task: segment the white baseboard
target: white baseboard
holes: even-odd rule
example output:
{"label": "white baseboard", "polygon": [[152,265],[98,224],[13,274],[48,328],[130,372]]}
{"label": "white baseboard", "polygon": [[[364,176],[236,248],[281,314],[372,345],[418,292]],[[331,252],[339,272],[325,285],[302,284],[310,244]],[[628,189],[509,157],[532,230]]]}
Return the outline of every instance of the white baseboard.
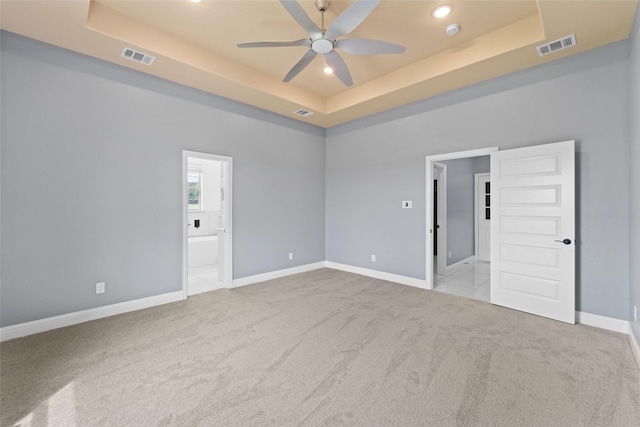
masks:
{"label": "white baseboard", "polygon": [[474,263],[476,259],[475,255],[473,255],[465,259],[461,260],[451,265],[446,267],[446,270],[445,275],[449,275],[465,267],[467,264]]}
{"label": "white baseboard", "polygon": [[[102,318],[183,300],[184,296],[183,290],[159,295],[75,312],[0,328],[0,342]],[[425,280],[343,264],[327,261],[314,263],[275,271],[233,280],[232,288],[235,288],[326,267],[423,289],[427,289]],[[584,312],[576,311],[576,323],[592,326],[628,335],[633,353],[640,369],[640,346],[631,329],[630,322]]]}
{"label": "white baseboard", "polygon": [[630,345],[639,369],[640,369],[640,344],[636,338],[631,328],[631,325],[629,325],[628,335],[629,337]]}
{"label": "white baseboard", "polygon": [[79,311],[61,315],[0,328],[0,342],[63,327],[69,326],[89,321],[120,314],[183,300],[183,291],[173,292],[145,298]]}
{"label": "white baseboard", "polygon": [[348,265],[327,261],[325,263],[326,267],[334,269],[358,274],[401,284],[416,287],[423,289],[427,289],[425,280],[384,272]]}
{"label": "white baseboard", "polygon": [[325,261],[315,263],[269,272],[232,280],[232,288],[235,288],[279,278],[291,275],[323,268],[325,267]]}
{"label": "white baseboard", "polygon": [[617,319],[598,315],[584,312],[576,311],[576,323],[582,324],[625,334],[629,334],[629,322],[624,320]]}
{"label": "white baseboard", "polygon": [[308,271],[310,271],[326,267],[338,270],[349,272],[411,286],[426,289],[426,282],[423,280],[359,267],[326,261],[316,263],[255,275],[233,280],[232,288],[235,288],[261,282]]}

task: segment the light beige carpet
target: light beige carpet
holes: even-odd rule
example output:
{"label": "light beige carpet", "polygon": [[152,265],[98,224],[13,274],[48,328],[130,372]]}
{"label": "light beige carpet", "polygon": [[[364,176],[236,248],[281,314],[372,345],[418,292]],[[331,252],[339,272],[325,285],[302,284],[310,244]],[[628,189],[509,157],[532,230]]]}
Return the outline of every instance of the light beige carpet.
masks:
{"label": "light beige carpet", "polygon": [[7,342],[1,344],[1,425],[62,426],[112,425],[117,426],[279,426],[302,425],[417,426],[638,426],[640,421],[640,373],[635,364],[626,336],[590,327],[568,325],[471,300],[417,289],[331,269],[323,269],[233,290],[220,290],[192,297],[186,301],[90,322]]}

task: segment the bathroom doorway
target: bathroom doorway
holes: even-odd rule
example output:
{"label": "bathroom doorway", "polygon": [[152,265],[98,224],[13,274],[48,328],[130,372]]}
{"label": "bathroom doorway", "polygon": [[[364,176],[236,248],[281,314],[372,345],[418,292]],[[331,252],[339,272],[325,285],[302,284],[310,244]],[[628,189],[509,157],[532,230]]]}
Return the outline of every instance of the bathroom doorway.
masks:
{"label": "bathroom doorway", "polygon": [[205,153],[183,151],[183,289],[185,296],[189,296],[218,289],[231,287],[232,279],[232,230],[231,226],[232,212],[231,194],[232,190],[232,158]]}

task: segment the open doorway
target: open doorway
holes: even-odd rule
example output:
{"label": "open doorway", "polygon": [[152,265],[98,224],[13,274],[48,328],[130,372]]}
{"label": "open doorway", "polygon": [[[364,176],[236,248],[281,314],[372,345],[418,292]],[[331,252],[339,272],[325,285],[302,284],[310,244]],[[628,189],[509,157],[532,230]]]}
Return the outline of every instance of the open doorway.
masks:
{"label": "open doorway", "polygon": [[[490,161],[489,155],[452,159],[434,162],[434,274],[434,290],[441,292],[488,302],[490,298],[489,259],[486,252],[481,257],[478,251],[478,236],[483,238],[482,248],[488,250],[489,221],[478,217],[478,207],[482,201],[482,214],[485,214],[485,192],[484,187],[480,195],[476,194],[478,190],[478,176],[483,176],[484,182],[489,183]],[[487,226],[478,235],[478,223]]]}
{"label": "open doorway", "polygon": [[223,288],[230,288],[232,277],[232,262],[231,195],[232,161],[230,157],[187,151],[183,151],[183,210],[184,214],[183,229],[183,292],[188,296]]}
{"label": "open doorway", "polygon": [[[474,279],[476,284],[479,280],[471,268],[477,269],[475,234],[475,217],[476,205],[474,197],[474,184],[475,174],[482,172],[488,173],[490,168],[489,156],[491,152],[497,151],[496,147],[426,157],[427,184],[426,209],[428,229],[426,255],[426,284],[428,289],[434,289],[437,282],[442,282],[454,274],[460,274],[459,279]],[[489,268],[486,264],[482,269],[488,280]],[[459,289],[455,293],[460,295],[468,289]]]}

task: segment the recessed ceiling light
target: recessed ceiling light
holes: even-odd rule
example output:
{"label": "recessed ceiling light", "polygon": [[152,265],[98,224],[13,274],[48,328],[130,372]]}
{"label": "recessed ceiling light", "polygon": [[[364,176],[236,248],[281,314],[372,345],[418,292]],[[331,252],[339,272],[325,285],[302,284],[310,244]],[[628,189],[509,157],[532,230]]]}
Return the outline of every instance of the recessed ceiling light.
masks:
{"label": "recessed ceiling light", "polygon": [[189,0],[194,3],[198,3],[202,2],[202,0]]}
{"label": "recessed ceiling light", "polygon": [[443,5],[438,7],[432,12],[432,16],[436,18],[442,18],[447,16],[451,13],[452,9],[452,6],[448,5]]}
{"label": "recessed ceiling light", "polygon": [[445,28],[445,32],[448,36],[452,36],[457,34],[459,32],[460,28],[459,24],[451,24]]}
{"label": "recessed ceiling light", "polygon": [[333,73],[333,69],[332,68],[327,66],[322,70],[327,74],[331,74]]}

